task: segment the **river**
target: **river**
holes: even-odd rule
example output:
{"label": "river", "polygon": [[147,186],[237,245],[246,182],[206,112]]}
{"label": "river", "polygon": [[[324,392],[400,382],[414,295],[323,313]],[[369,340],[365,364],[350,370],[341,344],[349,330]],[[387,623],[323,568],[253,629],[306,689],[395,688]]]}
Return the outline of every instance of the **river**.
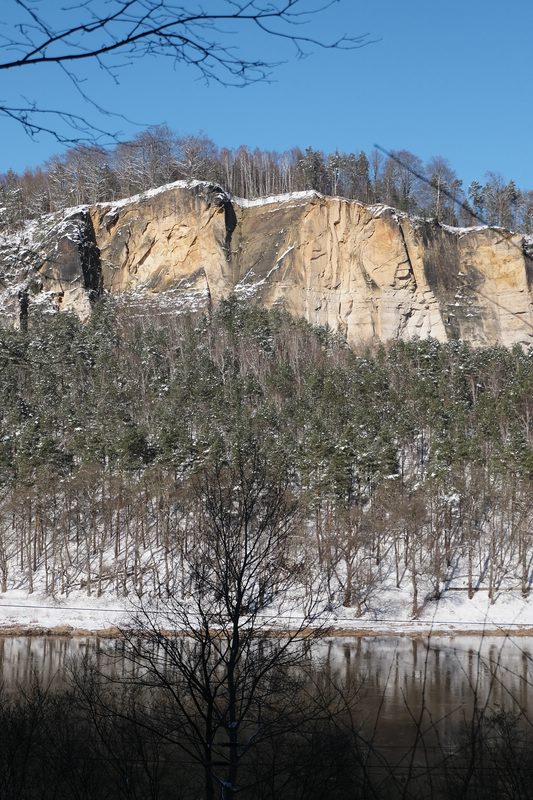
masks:
{"label": "river", "polygon": [[[455,759],[463,738],[483,719],[505,717],[516,721],[516,728],[530,737],[533,717],[533,637],[435,637],[419,638],[380,636],[356,638],[329,638],[314,644],[314,656],[319,669],[325,671],[344,692],[352,708],[362,740],[371,741],[380,759],[396,770],[409,770],[410,778],[418,765],[440,760],[449,753]],[[36,675],[44,685],[58,686],[64,682],[69,666],[87,654],[114,647],[113,643],[94,638],[27,637],[0,638],[1,678],[10,691],[28,685]],[[369,769],[376,768],[376,762],[369,759]],[[114,668],[121,670],[120,659]]]}
{"label": "river", "polygon": [[[457,720],[470,720],[475,706],[507,711],[533,717],[533,637],[487,637],[464,636],[448,637],[331,637],[315,644],[315,657],[338,682],[358,687],[358,707],[363,717],[371,721],[378,712],[386,726],[392,728],[410,723],[423,709],[427,720],[443,720],[444,730],[452,730]],[[0,637],[0,676],[5,686],[27,685],[35,675],[46,685],[54,681],[61,681],[71,662],[110,646],[108,640],[101,641],[97,638],[37,637]]]}

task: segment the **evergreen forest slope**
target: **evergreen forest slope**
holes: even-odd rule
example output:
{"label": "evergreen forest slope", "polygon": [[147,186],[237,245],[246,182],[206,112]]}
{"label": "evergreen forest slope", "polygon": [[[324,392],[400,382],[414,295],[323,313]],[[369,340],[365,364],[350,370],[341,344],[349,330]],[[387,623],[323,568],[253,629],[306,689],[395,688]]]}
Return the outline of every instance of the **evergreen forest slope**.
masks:
{"label": "evergreen forest slope", "polygon": [[[137,316],[124,301],[99,301],[86,325],[72,314],[34,316],[27,330],[0,329],[0,587],[3,592],[29,592],[64,601],[73,596],[116,597],[186,594],[188,578],[184,558],[202,535],[203,502],[197,483],[229,464],[245,482],[262,470],[268,486],[281,487],[295,505],[290,561],[298,588],[284,613],[295,615],[307,594],[320,591],[322,611],[343,620],[431,619],[440,603],[446,617],[460,601],[462,610],[481,601],[489,609],[514,598],[508,615],[526,607],[533,579],[533,358],[521,348],[473,348],[464,342],[400,341],[351,350],[328,328],[313,328],[281,311],[247,307],[232,296],[211,315]],[[530,623],[527,610],[514,622]]]}

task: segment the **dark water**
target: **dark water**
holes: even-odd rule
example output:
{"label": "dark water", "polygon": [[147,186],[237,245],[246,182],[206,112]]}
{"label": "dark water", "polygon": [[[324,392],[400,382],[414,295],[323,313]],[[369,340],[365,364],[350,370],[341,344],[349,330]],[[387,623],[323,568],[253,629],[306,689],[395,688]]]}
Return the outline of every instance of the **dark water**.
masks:
{"label": "dark water", "polygon": [[[475,703],[512,711],[519,709],[526,715],[533,711],[533,637],[446,637],[416,638],[383,636],[355,638],[329,638],[316,644],[314,652],[318,663],[339,681],[359,685],[359,705],[370,715],[379,706],[381,717],[395,723],[404,715],[408,717],[424,708],[435,719],[443,719],[451,715],[460,715],[468,719]],[[0,675],[5,685],[27,684],[35,675],[46,684],[53,680],[61,680],[71,661],[110,646],[108,641],[99,642],[96,638],[28,637],[0,637]]]}
{"label": "dark water", "polygon": [[[388,637],[332,638],[316,643],[314,652],[317,664],[331,676],[339,687],[344,687],[363,731],[374,733],[380,744],[391,748],[404,747],[422,727],[429,734],[438,732],[440,746],[455,738],[460,728],[471,724],[481,714],[506,712],[523,720],[525,724],[533,723],[533,638],[477,637],[456,637],[412,638]],[[109,640],[99,644],[95,638],[21,637],[17,638],[0,638],[0,675],[7,689],[28,685],[36,677],[46,686],[51,683],[57,685],[64,681],[71,663],[75,663],[87,653],[97,653],[100,647],[110,648]],[[120,658],[113,668],[122,669]]]}
{"label": "dark water", "polygon": [[[409,797],[451,797],[486,798],[486,787],[495,784],[490,799],[501,796],[500,785],[494,782],[504,774],[502,764],[512,763],[512,785],[515,781],[517,754],[533,752],[533,638],[475,637],[446,637],[416,638],[383,636],[358,638],[331,638],[314,644],[313,654],[318,673],[331,678],[324,684],[338,687],[344,708],[348,707],[364,755],[365,773],[373,788],[368,796],[384,798]],[[121,656],[121,643],[93,638],[0,638],[0,677],[8,691],[15,692],[26,687],[37,678],[42,685],[60,688],[68,681],[69,670],[88,654],[98,659],[103,669],[116,675],[129,673],[130,666]],[[497,749],[485,749],[486,756],[469,784],[476,790],[471,795],[457,790],[463,785],[473,751],[471,745],[486,722],[497,739]],[[509,759],[501,747],[504,737],[491,720],[512,720]],[[517,794],[514,788],[506,797],[530,798],[529,779],[533,772],[533,760],[521,769],[526,778],[525,789]],[[500,761],[493,767],[494,752]],[[406,786],[415,793],[405,795]],[[112,660],[107,654],[114,651]]]}
{"label": "dark water", "polygon": [[317,647],[325,668],[342,685],[351,680],[357,687],[356,711],[362,731],[394,759],[394,752],[404,753],[415,745],[422,731],[425,746],[443,751],[457,748],[457,742],[484,718],[505,714],[514,719],[522,730],[531,731],[533,723],[533,638],[487,637],[390,638],[334,639]]}
{"label": "dark water", "polygon": [[[339,687],[332,696],[343,713],[335,720],[348,729],[349,753],[358,757],[353,787],[343,793],[342,774],[335,793],[316,797],[365,798],[392,800],[396,798],[486,800],[530,800],[533,769],[533,638],[473,637],[443,638],[380,637],[326,639],[312,645],[318,685]],[[69,671],[88,654],[99,661],[103,671],[116,676],[131,675],[131,665],[122,655],[122,643],[94,638],[0,638],[0,678],[10,696],[28,688],[37,679],[42,686],[59,690],[68,683]],[[175,776],[195,782],[189,761],[179,761],[178,752],[159,745],[157,765],[161,757],[173,783]],[[20,765],[20,777],[33,791],[48,770],[49,751],[45,749],[45,761],[39,760],[41,751],[36,748],[31,764],[33,771],[26,780],[27,765]],[[328,728],[319,728],[320,742],[315,758],[318,771],[313,779],[327,782],[337,776],[326,768],[332,753],[324,750]],[[81,717],[73,717],[73,723],[60,705],[60,717],[54,717],[59,745],[66,746],[60,737],[64,718],[68,738]],[[123,780],[138,779],[136,757],[126,739],[114,743],[124,747],[125,763],[132,767]],[[9,724],[16,755],[19,741],[18,717],[10,717],[8,708],[5,718]],[[108,789],[119,779],[112,771],[105,776],[101,797],[109,797]],[[95,758],[104,758],[91,738],[92,749],[88,748],[90,769]],[[173,791],[165,792],[165,770],[160,797],[174,797]],[[57,776],[70,776],[59,760]],[[336,753],[343,738],[332,739]],[[342,756],[332,763],[346,769]],[[51,754],[58,759],[64,751],[56,748]],[[85,737],[78,758],[85,754]],[[197,791],[180,797],[197,798]],[[9,748],[3,754],[11,765]],[[297,757],[295,775],[300,779]],[[487,740],[484,725],[492,738]],[[306,797],[297,793],[290,797]]]}

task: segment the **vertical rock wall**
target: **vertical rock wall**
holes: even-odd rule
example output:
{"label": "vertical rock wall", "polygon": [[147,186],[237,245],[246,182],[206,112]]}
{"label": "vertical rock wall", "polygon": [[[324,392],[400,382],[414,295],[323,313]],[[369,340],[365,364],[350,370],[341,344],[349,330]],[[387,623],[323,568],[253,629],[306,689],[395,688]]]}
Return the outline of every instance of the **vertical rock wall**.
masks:
{"label": "vertical rock wall", "polygon": [[485,228],[456,229],[425,221],[412,220],[390,208],[362,204],[307,192],[256,201],[231,200],[218,186],[199,182],[172,184],[117,203],[77,209],[32,223],[24,233],[0,241],[0,309],[6,317],[17,317],[20,292],[28,294],[30,315],[32,306],[70,308],[86,318],[92,302],[104,292],[128,297],[142,313],[146,305],[170,311],[206,309],[233,292],[246,301],[286,307],[292,314],[339,331],[354,346],[376,338],[383,341],[411,337],[461,338],[476,344],[533,345],[532,282],[532,241],[502,230]]}

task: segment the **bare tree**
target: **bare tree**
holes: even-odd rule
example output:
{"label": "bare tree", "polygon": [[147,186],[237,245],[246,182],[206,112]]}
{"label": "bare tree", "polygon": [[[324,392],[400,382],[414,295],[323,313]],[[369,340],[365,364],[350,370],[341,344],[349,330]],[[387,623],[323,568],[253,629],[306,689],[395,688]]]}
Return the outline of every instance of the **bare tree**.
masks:
{"label": "bare tree", "polygon": [[[207,180],[213,178],[214,165],[216,161],[217,153],[216,145],[207,137],[203,135],[194,136],[190,135],[177,138],[176,144],[177,148],[176,171],[180,178],[189,179],[193,178]],[[230,180],[225,176],[219,176],[225,180],[225,185],[230,186]]]}
{"label": "bare tree", "polygon": [[[287,40],[294,45],[297,55],[302,55],[314,48],[352,49],[367,44],[367,36],[343,36],[330,43],[305,34],[301,25],[328,6],[309,0],[222,0],[217,4],[210,3],[204,8],[193,3],[183,6],[175,4],[170,0],[86,0],[64,5],[51,11],[47,0],[6,0],[8,7],[0,37],[4,56],[0,62],[0,70],[5,72],[51,66],[62,71],[72,82],[76,90],[98,111],[105,111],[84,91],[82,69],[85,62],[96,62],[115,80],[124,66],[144,57],[167,58],[174,64],[193,67],[203,80],[238,86],[266,79],[277,64],[260,54],[248,56],[235,47],[232,36],[236,29],[242,32],[257,31],[266,39]],[[4,101],[0,106],[0,114],[19,122],[29,134],[49,133],[62,143],[92,141],[106,133],[86,118],[75,114],[66,109],[42,108],[35,102]]]}
{"label": "bare tree", "polygon": [[[309,629],[313,614],[308,602],[295,625],[282,615],[290,611],[290,603],[298,604],[300,564],[298,558],[299,515],[287,469],[270,453],[268,458],[255,437],[247,438],[228,456],[219,456],[191,482],[191,511],[197,523],[197,539],[181,561],[187,580],[186,592],[176,592],[152,605],[142,597],[131,626],[124,630],[126,656],[133,663],[133,683],[147,696],[147,710],[151,709],[150,692],[164,696],[158,730],[162,740],[182,751],[204,771],[204,797],[212,799],[218,784],[223,798],[231,798],[254,778],[244,767],[253,748],[275,733],[286,732],[292,718],[295,685],[300,681],[294,668],[306,658],[308,640],[318,635],[318,628]],[[155,725],[148,712],[144,725]],[[278,635],[269,635],[277,625]]]}

